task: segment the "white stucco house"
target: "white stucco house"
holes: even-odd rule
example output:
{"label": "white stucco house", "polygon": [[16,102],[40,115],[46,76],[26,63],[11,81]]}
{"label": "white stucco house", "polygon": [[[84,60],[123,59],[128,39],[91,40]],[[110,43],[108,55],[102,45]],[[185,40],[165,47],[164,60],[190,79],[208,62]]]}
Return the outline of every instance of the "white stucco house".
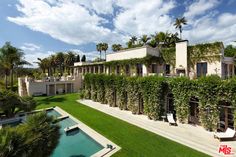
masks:
{"label": "white stucco house", "polygon": [[31,96],[48,95],[46,96],[61,94],[66,93],[70,93],[77,92],[81,86],[81,77],[64,77],[60,79],[57,79],[53,77],[45,79],[39,80],[35,80],[31,78],[27,77],[22,77],[24,78],[18,78],[18,92],[20,96]]}
{"label": "white stucco house", "polygon": [[[214,53],[214,58],[215,56],[219,59],[211,61],[206,59],[212,56],[205,55],[206,60],[199,60],[193,65],[190,66],[189,62],[189,58],[191,58],[191,55],[188,49],[189,45],[187,40],[182,40],[184,41],[177,42],[175,48],[175,66],[170,65],[161,60],[161,50],[157,48],[154,48],[147,46],[140,47],[123,50],[116,52],[106,54],[106,62],[86,63],[82,63],[82,62],[74,64],[74,72],[76,76],[82,75],[88,73],[100,73],[113,74],[133,76],[161,75],[172,76],[176,76],[183,75],[187,76],[191,78],[197,78],[202,76],[213,75],[217,75],[222,78],[226,78],[234,76],[234,57],[224,57],[224,51],[223,44],[218,47]],[[149,63],[143,63],[143,59],[146,57],[147,59],[149,56]],[[211,45],[211,42],[206,44]],[[137,61],[140,60],[140,63]],[[133,63],[135,60],[135,64]],[[150,58],[153,57],[153,59]]]}

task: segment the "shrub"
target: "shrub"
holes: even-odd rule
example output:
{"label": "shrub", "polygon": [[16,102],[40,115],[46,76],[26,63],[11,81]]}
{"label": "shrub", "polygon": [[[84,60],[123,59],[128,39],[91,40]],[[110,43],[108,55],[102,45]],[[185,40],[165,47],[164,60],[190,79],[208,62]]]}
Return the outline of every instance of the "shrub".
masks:
{"label": "shrub", "polygon": [[220,94],[222,87],[222,80],[217,76],[210,76],[206,77],[203,77],[198,80],[198,91],[199,103],[200,121],[201,123],[206,129],[211,130],[216,130],[217,128],[217,124],[219,121],[219,108],[218,110],[219,101],[223,99],[222,98]]}
{"label": "shrub", "polygon": [[164,78],[162,77],[150,76],[152,77],[145,77],[141,78],[140,84],[141,88],[140,88],[141,90],[144,102],[144,112],[150,119],[154,119],[155,120],[160,119],[160,116],[164,115],[163,114],[165,102],[165,98],[167,93],[167,88],[168,90],[167,84]]}
{"label": "shrub", "polygon": [[174,78],[169,80],[169,83],[171,87],[171,92],[173,93],[174,99],[174,105],[176,112],[177,117],[180,122],[182,123],[186,123],[188,122],[189,110],[189,102],[191,97],[195,95],[196,87],[194,81],[187,79],[189,78],[183,77],[177,77],[179,78]]}
{"label": "shrub", "polygon": [[138,77],[128,77],[127,80],[127,91],[128,101],[127,108],[134,114],[138,114],[139,112],[139,104],[140,94],[140,90],[139,86]]}
{"label": "shrub", "polygon": [[117,76],[115,80],[116,90],[117,100],[117,104],[119,108],[123,110],[127,110],[127,92],[126,90],[127,86],[127,82],[126,77],[122,76]]}

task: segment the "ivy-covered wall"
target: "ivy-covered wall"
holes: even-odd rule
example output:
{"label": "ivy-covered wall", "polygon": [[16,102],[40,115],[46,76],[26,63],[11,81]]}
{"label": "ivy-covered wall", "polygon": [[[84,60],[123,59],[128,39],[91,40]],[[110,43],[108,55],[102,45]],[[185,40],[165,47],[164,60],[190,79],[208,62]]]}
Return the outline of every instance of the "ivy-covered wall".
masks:
{"label": "ivy-covered wall", "polygon": [[[221,51],[222,51],[224,47],[222,42],[215,42],[213,43],[208,43],[193,45],[187,47],[188,55],[188,65],[193,68],[193,67],[197,62],[202,61],[207,61],[211,63],[212,62],[219,61],[220,59]],[[162,48],[161,51],[161,55],[165,63],[172,65],[174,68],[175,66],[175,47],[171,47],[169,48]]]}
{"label": "ivy-covered wall", "polygon": [[[178,121],[182,123],[188,123],[190,112],[190,107],[189,102],[192,97],[198,98],[199,102],[198,108],[199,110],[199,120],[201,125],[208,130],[216,130],[219,119],[219,115],[221,102],[226,102],[233,107],[236,107],[236,78],[226,80],[222,80],[217,76],[214,75],[201,78],[197,80],[191,80],[185,77],[167,78],[157,76],[137,77],[132,77],[98,74],[86,74],[84,81],[84,98],[100,102],[114,107],[117,106],[123,110],[130,110],[134,114],[146,114],[150,119],[157,120],[161,119],[161,116],[165,115],[166,99],[168,93],[172,93],[174,98],[174,107]],[[236,121],[236,110],[234,110],[235,116],[235,123]]]}

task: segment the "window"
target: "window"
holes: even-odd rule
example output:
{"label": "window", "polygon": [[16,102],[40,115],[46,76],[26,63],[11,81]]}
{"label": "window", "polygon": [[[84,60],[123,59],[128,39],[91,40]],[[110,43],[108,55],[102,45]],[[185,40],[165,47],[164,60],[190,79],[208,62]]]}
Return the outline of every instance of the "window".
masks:
{"label": "window", "polygon": [[116,74],[119,75],[120,73],[120,67],[121,66],[117,65],[116,70]]}
{"label": "window", "polygon": [[170,74],[170,65],[168,64],[165,65],[165,70],[166,74]]}
{"label": "window", "polygon": [[156,64],[152,64],[151,67],[151,73],[157,73],[157,65]]}
{"label": "window", "polygon": [[201,63],[197,63],[197,77],[206,76],[207,72],[207,63],[205,62]]}
{"label": "window", "polygon": [[136,66],[137,70],[137,74],[138,76],[142,76],[143,71],[142,70],[142,64],[137,64]]}
{"label": "window", "polygon": [[100,65],[100,73],[104,73],[104,69],[103,65]]}
{"label": "window", "polygon": [[125,67],[126,75],[129,76],[130,76],[130,69],[129,65],[126,65]]}

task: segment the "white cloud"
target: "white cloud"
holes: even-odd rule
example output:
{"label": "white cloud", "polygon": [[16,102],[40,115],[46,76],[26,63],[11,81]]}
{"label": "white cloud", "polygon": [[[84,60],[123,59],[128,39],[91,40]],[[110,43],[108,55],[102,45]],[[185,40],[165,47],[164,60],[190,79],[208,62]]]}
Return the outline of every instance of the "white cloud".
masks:
{"label": "white cloud", "polygon": [[37,45],[32,43],[25,43],[19,48],[25,51],[35,51],[40,49],[40,46]]}
{"label": "white cloud", "polygon": [[139,1],[134,1],[118,0],[117,5],[125,9],[119,13],[115,19],[114,20],[114,24],[116,28],[117,31],[127,34],[132,35],[136,35],[149,34],[153,33],[157,31],[161,31],[174,30],[170,27],[172,26],[172,22],[173,20],[169,14],[170,10],[174,8],[176,4],[172,1],[165,1],[149,0],[148,3],[145,1],[137,0]]}
{"label": "white cloud", "polygon": [[[84,44],[92,42],[102,42],[100,41],[109,42],[113,42],[121,38],[119,34],[109,29],[102,26],[107,20],[88,10],[80,4],[71,0],[65,1],[60,0],[54,5],[50,5],[47,1],[41,0],[19,0],[20,4],[21,5],[17,5],[17,9],[23,14],[16,17],[8,17],[8,20],[17,24],[20,25],[26,26],[32,30],[42,32],[47,34],[54,38],[70,44],[76,44],[74,45]],[[104,9],[100,11],[105,12]]]}
{"label": "white cloud", "polygon": [[[102,1],[92,0],[19,0],[19,5],[16,7],[21,14],[15,17],[8,17],[8,20],[17,24],[28,27],[32,30],[41,32],[49,35],[54,38],[62,41],[66,43],[78,45],[92,43],[104,42],[113,43],[119,43],[123,44],[132,35],[139,36],[143,34],[150,34],[156,32],[163,31],[176,32],[176,31],[173,25],[175,18],[171,13],[172,9],[178,7],[177,0],[151,0],[147,1],[139,0],[104,0]],[[183,36],[188,39],[192,43],[214,41],[216,40],[223,41],[227,44],[236,39],[236,14],[228,13],[220,13],[216,9],[222,1],[218,0],[196,0],[186,7],[185,12],[181,15],[185,16],[188,21],[187,27],[184,27]],[[42,52],[42,50],[37,50],[37,46],[27,45],[21,45],[24,50],[35,52]],[[89,58],[96,57],[97,52],[90,51],[85,53]],[[108,28],[104,26],[109,24],[112,23],[114,28]],[[190,3],[184,2],[185,6]],[[108,21],[111,17],[113,21]],[[117,12],[117,8],[119,8],[119,12]]]}
{"label": "white cloud", "polygon": [[197,16],[206,14],[206,12],[214,8],[219,4],[219,0],[197,0],[197,1],[193,3],[186,8],[186,11],[183,16],[190,20],[191,20]]}
{"label": "white cloud", "polygon": [[222,41],[226,44],[230,43],[236,39],[236,14],[225,13],[213,18],[209,15],[200,18],[192,25],[192,29],[184,31],[184,36],[188,39],[193,43],[208,42],[218,41]]}

